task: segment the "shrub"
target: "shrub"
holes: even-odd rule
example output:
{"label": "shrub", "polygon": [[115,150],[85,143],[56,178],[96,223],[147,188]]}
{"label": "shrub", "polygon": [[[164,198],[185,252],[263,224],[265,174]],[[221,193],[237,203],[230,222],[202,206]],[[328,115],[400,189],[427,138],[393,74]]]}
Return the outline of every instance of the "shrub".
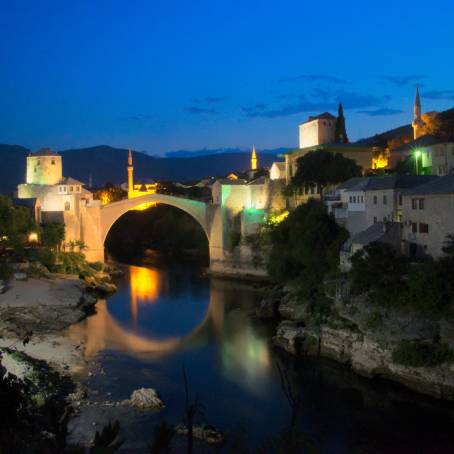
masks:
{"label": "shrub", "polygon": [[13,271],[11,267],[6,263],[0,263],[0,280],[4,281],[8,281],[11,277],[13,273]]}
{"label": "shrub", "polygon": [[103,268],[103,264],[100,262],[92,262],[94,263],[90,263],[89,266],[96,271],[100,272]]}
{"label": "shrub", "polygon": [[401,341],[392,354],[392,359],[397,363],[405,366],[416,367],[434,367],[442,363],[454,361],[454,352],[446,343],[432,343],[413,341]]}

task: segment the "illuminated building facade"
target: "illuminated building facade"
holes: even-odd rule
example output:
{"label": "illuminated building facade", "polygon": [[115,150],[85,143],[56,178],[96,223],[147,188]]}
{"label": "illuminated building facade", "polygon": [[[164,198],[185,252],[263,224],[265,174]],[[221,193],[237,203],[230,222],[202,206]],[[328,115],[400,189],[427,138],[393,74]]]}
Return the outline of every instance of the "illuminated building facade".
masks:
{"label": "illuminated building facade", "polygon": [[256,152],[255,145],[253,145],[251,156],[251,170],[257,170],[258,161],[257,160],[257,156]]}

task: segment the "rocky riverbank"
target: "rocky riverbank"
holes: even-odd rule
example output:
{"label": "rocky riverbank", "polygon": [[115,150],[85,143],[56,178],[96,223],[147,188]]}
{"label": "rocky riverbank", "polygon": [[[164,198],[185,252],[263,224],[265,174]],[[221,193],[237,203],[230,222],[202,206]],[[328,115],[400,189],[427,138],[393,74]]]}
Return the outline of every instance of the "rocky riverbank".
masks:
{"label": "rocky riverbank", "polygon": [[[38,442],[43,442],[46,448],[60,446],[60,442],[64,444],[61,422],[81,394],[75,378],[86,369],[86,362],[83,356],[83,342],[73,342],[63,331],[71,325],[78,322],[93,312],[98,295],[113,292],[116,288],[110,277],[110,267],[92,274],[85,281],[74,275],[63,275],[40,272],[38,278],[35,265],[32,272],[26,265],[20,270],[15,272],[9,280],[0,285],[0,371],[4,379],[2,383],[2,391],[12,395],[12,412],[17,413],[15,406],[21,407],[22,414],[21,418],[28,421],[23,427]],[[20,443],[20,437],[16,440],[12,438],[12,443]],[[2,443],[6,443],[2,433]],[[12,432],[19,432],[16,427]]]}
{"label": "rocky riverbank", "polygon": [[258,317],[277,318],[279,322],[273,341],[275,345],[296,356],[326,357],[348,365],[359,374],[370,378],[375,377],[383,378],[398,382],[413,390],[441,399],[454,400],[454,321],[446,318],[428,318],[412,312],[368,305],[365,296],[344,300],[333,298],[329,312],[324,314],[316,313],[311,305],[302,303],[299,299],[296,291],[290,287],[272,289],[267,293],[257,313]]}

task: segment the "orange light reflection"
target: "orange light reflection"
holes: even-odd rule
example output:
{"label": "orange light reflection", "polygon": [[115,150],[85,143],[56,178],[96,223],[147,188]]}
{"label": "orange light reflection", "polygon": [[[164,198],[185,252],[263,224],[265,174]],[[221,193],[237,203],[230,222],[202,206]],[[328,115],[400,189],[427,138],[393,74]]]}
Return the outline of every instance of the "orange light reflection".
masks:
{"label": "orange light reflection", "polygon": [[130,266],[130,278],[131,300],[131,312],[133,321],[137,321],[138,311],[138,303],[153,303],[157,300],[160,290],[160,284],[159,273],[155,270],[149,268],[133,266]]}

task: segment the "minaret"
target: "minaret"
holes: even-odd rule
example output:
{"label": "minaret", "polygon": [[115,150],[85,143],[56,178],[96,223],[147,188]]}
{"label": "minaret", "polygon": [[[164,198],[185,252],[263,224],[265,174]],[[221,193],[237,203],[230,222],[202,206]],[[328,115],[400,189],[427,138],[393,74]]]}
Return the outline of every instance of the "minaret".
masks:
{"label": "minaret", "polygon": [[253,145],[251,159],[251,170],[257,170],[257,157],[256,152],[255,145]]}
{"label": "minaret", "polygon": [[418,87],[416,87],[416,92],[414,106],[414,118],[412,124],[414,141],[423,135],[423,129],[425,125],[424,121],[422,120],[421,113],[421,105],[419,91]]}
{"label": "minaret", "polygon": [[131,149],[129,149],[128,152],[128,164],[127,168],[128,178],[128,198],[131,198],[133,194],[134,190],[133,181],[133,168],[134,170],[133,163]]}

